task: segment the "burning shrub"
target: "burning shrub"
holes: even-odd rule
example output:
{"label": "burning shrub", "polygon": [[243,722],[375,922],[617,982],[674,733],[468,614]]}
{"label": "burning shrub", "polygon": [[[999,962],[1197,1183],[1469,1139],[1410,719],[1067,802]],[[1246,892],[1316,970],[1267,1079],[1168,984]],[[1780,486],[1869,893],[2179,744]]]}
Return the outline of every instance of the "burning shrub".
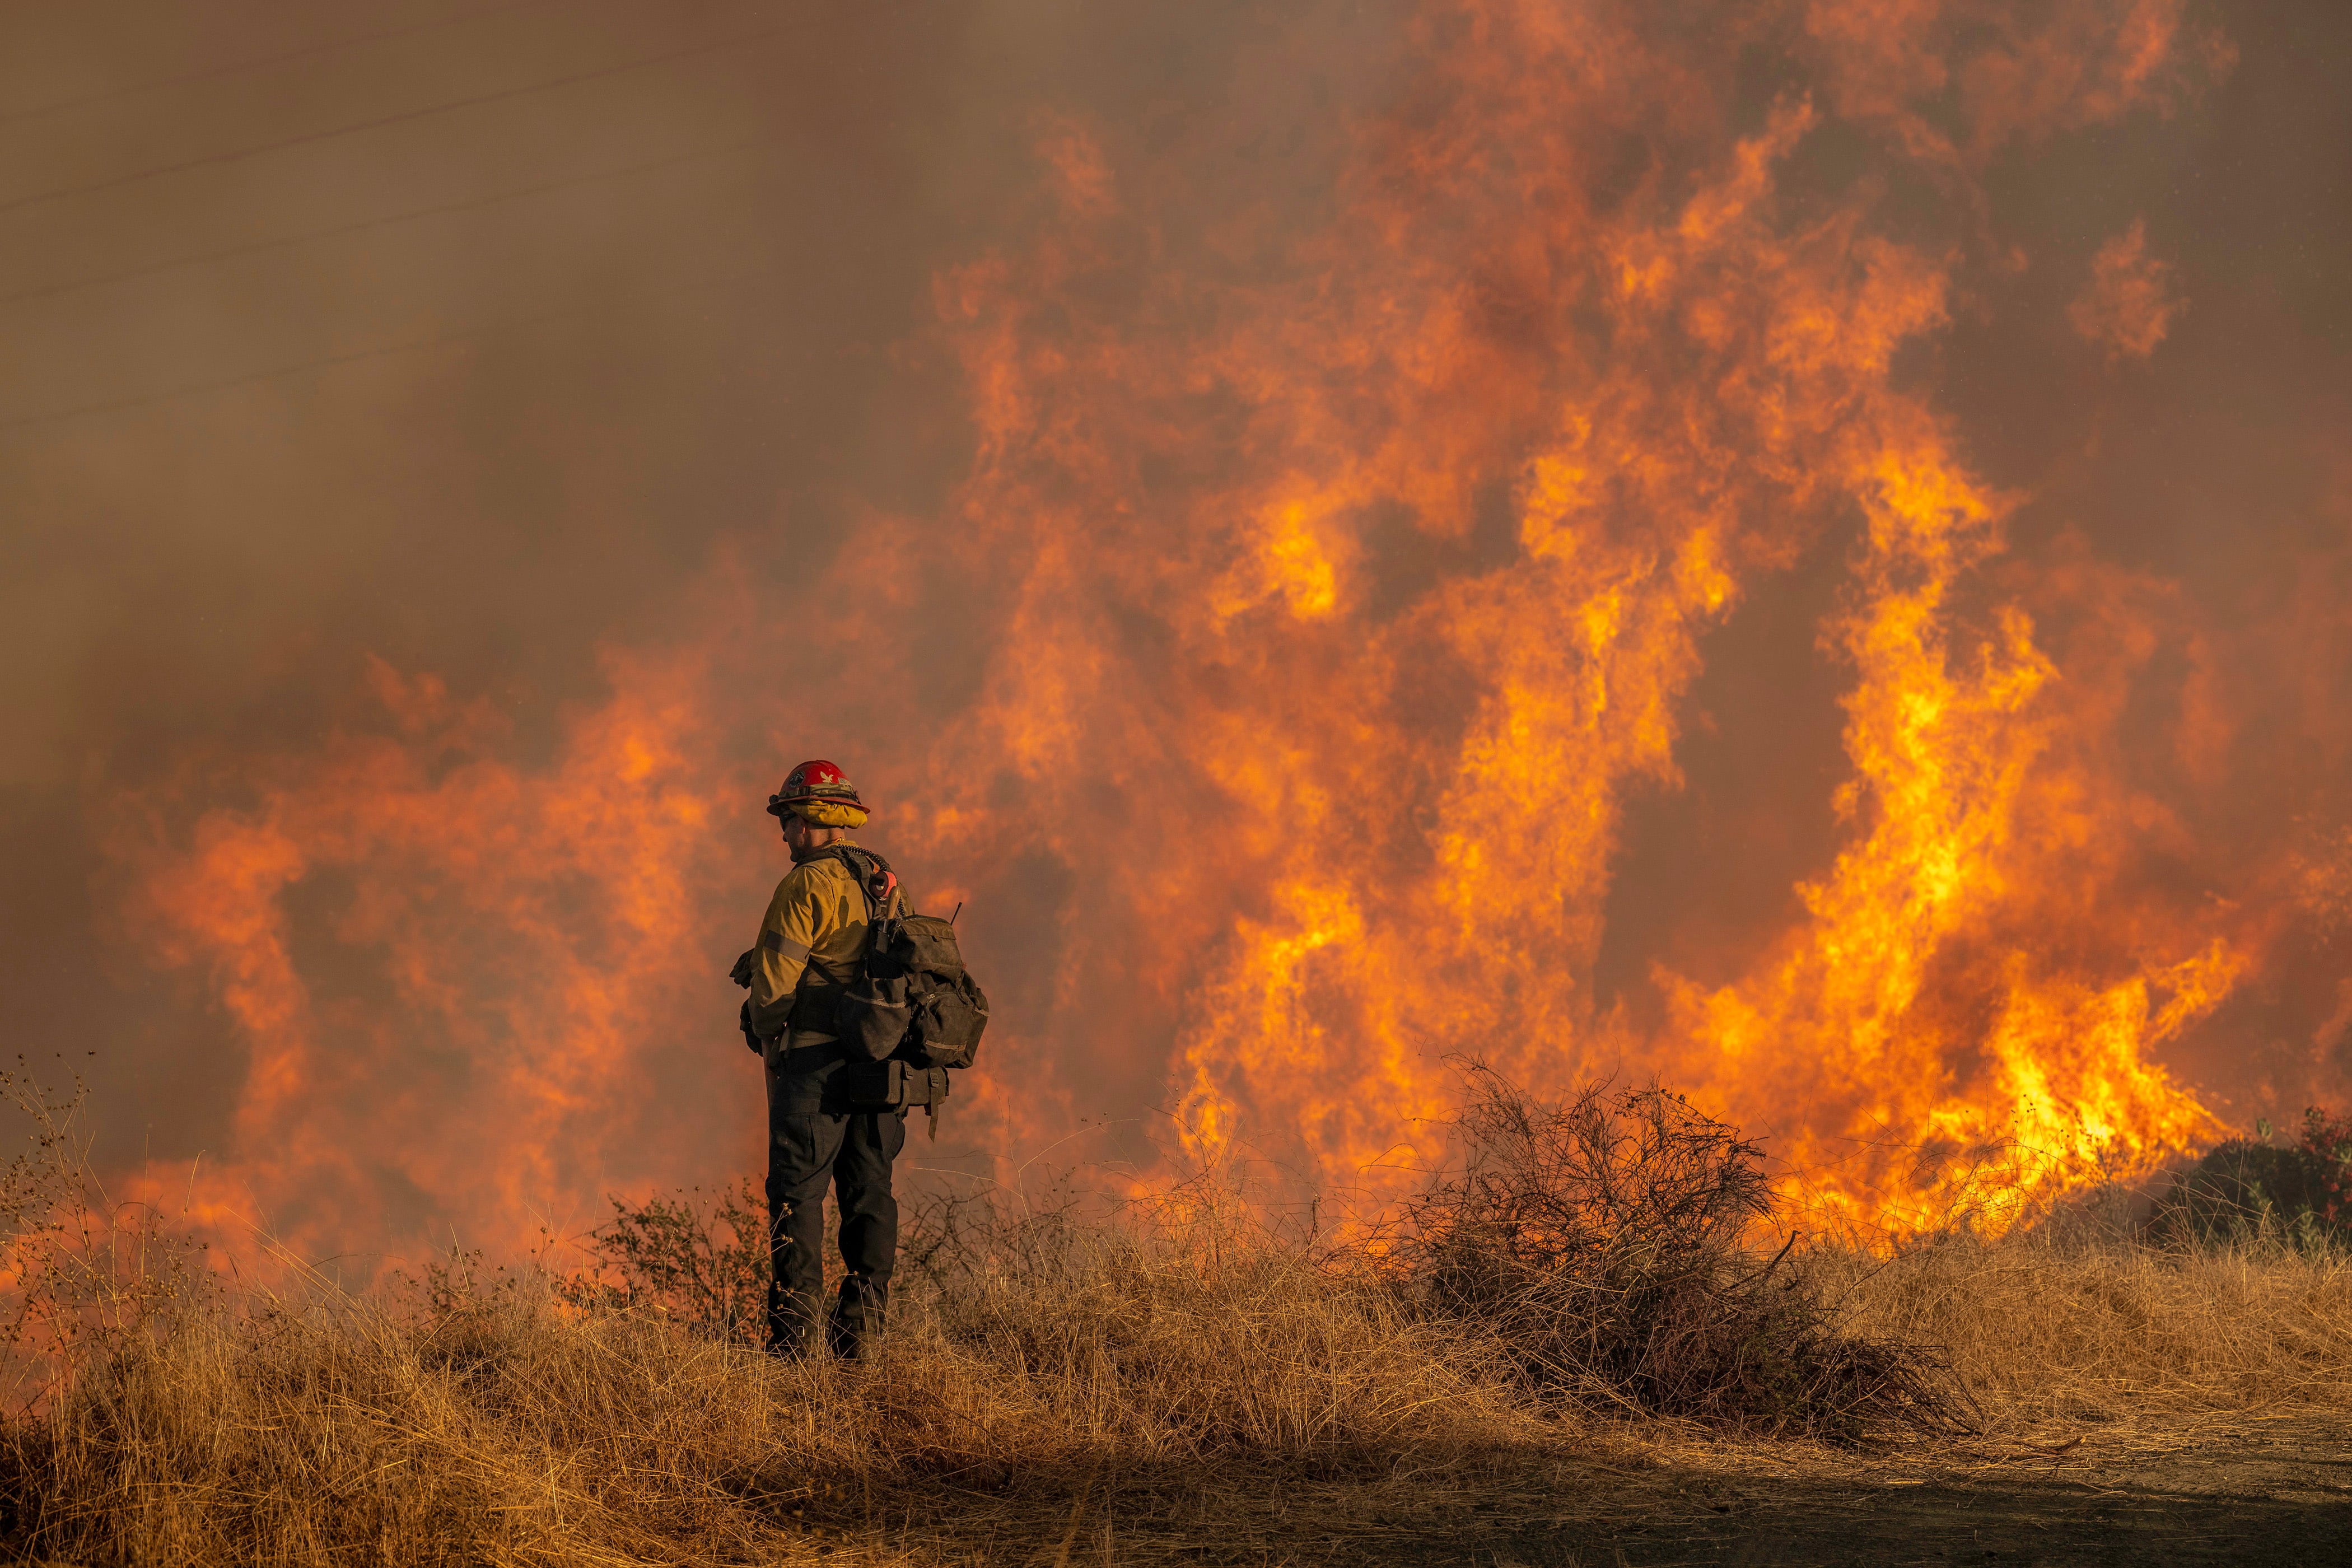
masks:
{"label": "burning shrub", "polygon": [[1491,1072],[1476,1068],[1472,1100],[1460,1122],[1465,1157],[1412,1201],[1381,1247],[1381,1268],[1422,1314],[1479,1324],[1505,1344],[1523,1381],[1540,1394],[1601,1407],[1773,1433],[1798,1432],[1850,1440],[1884,1426],[1942,1432],[1969,1430],[1969,1400],[1939,1355],[1921,1345],[1840,1332],[1831,1309],[1782,1265],[1797,1237],[1761,1262],[1743,1244],[1774,1205],[1757,1144],[1657,1087],[1611,1094],[1591,1088],[1565,1106],[1539,1105]]}

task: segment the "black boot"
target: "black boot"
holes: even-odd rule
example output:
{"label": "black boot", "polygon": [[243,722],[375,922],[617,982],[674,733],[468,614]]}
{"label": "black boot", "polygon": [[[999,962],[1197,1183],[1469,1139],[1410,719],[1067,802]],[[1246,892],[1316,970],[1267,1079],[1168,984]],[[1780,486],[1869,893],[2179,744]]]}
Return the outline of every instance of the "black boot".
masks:
{"label": "black boot", "polygon": [[816,1353],[820,1342],[820,1305],[816,1296],[771,1288],[768,1315],[768,1340],[765,1347],[769,1354],[787,1359],[803,1359]]}
{"label": "black boot", "polygon": [[828,1331],[831,1351],[838,1359],[863,1363],[877,1360],[885,1327],[887,1287],[861,1276],[845,1276],[831,1311]]}

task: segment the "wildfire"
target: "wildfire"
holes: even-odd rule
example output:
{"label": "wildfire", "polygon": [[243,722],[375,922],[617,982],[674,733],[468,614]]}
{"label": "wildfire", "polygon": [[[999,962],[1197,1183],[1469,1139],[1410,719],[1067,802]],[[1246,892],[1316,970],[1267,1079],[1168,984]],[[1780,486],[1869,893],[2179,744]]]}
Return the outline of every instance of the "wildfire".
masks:
{"label": "wildfire", "polygon": [[[1230,207],[1203,218],[1191,147],[1148,158],[1105,129],[1056,119],[1043,136],[1034,242],[943,273],[939,312],[971,390],[978,453],[947,517],[876,519],[810,602],[858,658],[814,671],[728,585],[679,647],[612,656],[610,703],[573,716],[550,761],[522,763],[488,710],[379,670],[392,734],[338,736],[315,753],[234,767],[244,805],[193,774],[123,850],[142,879],[133,917],[168,963],[200,966],[251,1048],[230,1172],[284,1231],[502,1234],[599,1187],[701,1177],[758,1092],[730,1047],[724,966],[758,911],[758,800],[793,755],[838,755],[885,805],[876,832],[929,903],[969,901],[971,951],[1000,998],[994,1033],[958,1114],[1000,1153],[1057,1134],[1096,1104],[1168,1107],[1196,1148],[1244,1139],[1345,1186],[1452,1104],[1455,1050],[1540,1089],[1615,1069],[1657,1074],[1772,1138],[1798,1186],[1860,1222],[1916,1224],[1969,1196],[1973,1152],[2009,1140],[2068,1161],[2131,1163],[2210,1138],[2219,1124],[2148,1054],[2224,998],[2255,957],[2245,932],[2179,919],[2128,882],[2147,812],[2089,737],[2115,716],[2041,640],[2032,606],[1993,575],[2009,510],[1902,355],[1942,331],[1979,247],[1975,174],[1998,153],[2170,101],[2200,58],[2171,3],[1757,6],[1697,37],[1654,5],[1429,3],[1414,21],[1393,102],[1347,129],[1328,191],[1285,206],[1238,175]],[[1676,749],[1707,636],[1798,561],[1845,550],[1846,594],[1820,637],[1846,676],[1842,847],[1743,975],[1711,986],[1660,970],[1664,1023],[1641,1026],[1591,992],[1630,794],[1678,783]],[[1896,222],[1876,181],[1833,181],[1818,151],[1862,144],[1943,201],[1948,223]],[[940,658],[908,631],[939,609],[977,614],[975,684],[940,697]],[[1742,107],[1740,59],[1777,50],[1792,85]],[[1916,105],[1950,87],[1966,129],[1937,129]]]}

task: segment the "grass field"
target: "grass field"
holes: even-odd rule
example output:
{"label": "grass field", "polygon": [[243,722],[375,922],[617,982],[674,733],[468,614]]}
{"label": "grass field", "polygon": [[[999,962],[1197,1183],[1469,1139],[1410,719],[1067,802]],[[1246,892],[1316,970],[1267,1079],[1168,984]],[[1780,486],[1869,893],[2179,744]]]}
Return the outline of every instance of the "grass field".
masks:
{"label": "grass field", "polygon": [[2328,1561],[2352,1542],[2352,1273],[2338,1255],[2266,1245],[2161,1250],[2095,1227],[2026,1226],[1996,1239],[1957,1233],[1889,1252],[1824,1244],[1777,1251],[1673,1198],[1743,1196],[1727,1134],[1680,1187],[1654,1163],[1593,1234],[1601,1251],[1561,1252],[1560,1211],[1531,1227],[1496,1207],[1543,1190],[1592,1205],[1579,1173],[1507,1148],[1486,1191],[1457,1175],[1413,1233],[1317,1247],[1209,1201],[1176,1201],[1097,1218],[919,1214],[886,1357],[872,1366],[779,1363],[729,1338],[725,1246],[700,1251],[701,1286],[670,1274],[630,1293],[562,1291],[545,1275],[438,1271],[412,1289],[351,1297],[317,1284],[278,1296],[158,1286],[135,1303],[56,1279],[47,1318],[62,1381],[9,1421],[0,1450],[0,1531],[17,1558],[78,1563],[1459,1563]]}

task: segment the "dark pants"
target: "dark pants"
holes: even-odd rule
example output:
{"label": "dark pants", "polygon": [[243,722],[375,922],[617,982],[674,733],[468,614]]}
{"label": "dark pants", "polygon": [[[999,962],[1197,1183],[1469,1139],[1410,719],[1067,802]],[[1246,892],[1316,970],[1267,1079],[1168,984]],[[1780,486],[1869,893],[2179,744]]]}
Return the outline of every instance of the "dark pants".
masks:
{"label": "dark pants", "polygon": [[768,1306],[770,1346],[786,1350],[812,1348],[822,1310],[824,1199],[828,1184],[835,1189],[839,1218],[839,1247],[848,1274],[833,1313],[835,1350],[855,1354],[866,1335],[879,1332],[897,1251],[898,1208],[892,1191],[892,1163],[907,1140],[904,1119],[896,1111],[847,1112],[824,1109],[824,1081],[831,1072],[794,1073],[788,1062],[770,1077],[769,1163],[766,1192],[770,1208],[772,1276]]}

